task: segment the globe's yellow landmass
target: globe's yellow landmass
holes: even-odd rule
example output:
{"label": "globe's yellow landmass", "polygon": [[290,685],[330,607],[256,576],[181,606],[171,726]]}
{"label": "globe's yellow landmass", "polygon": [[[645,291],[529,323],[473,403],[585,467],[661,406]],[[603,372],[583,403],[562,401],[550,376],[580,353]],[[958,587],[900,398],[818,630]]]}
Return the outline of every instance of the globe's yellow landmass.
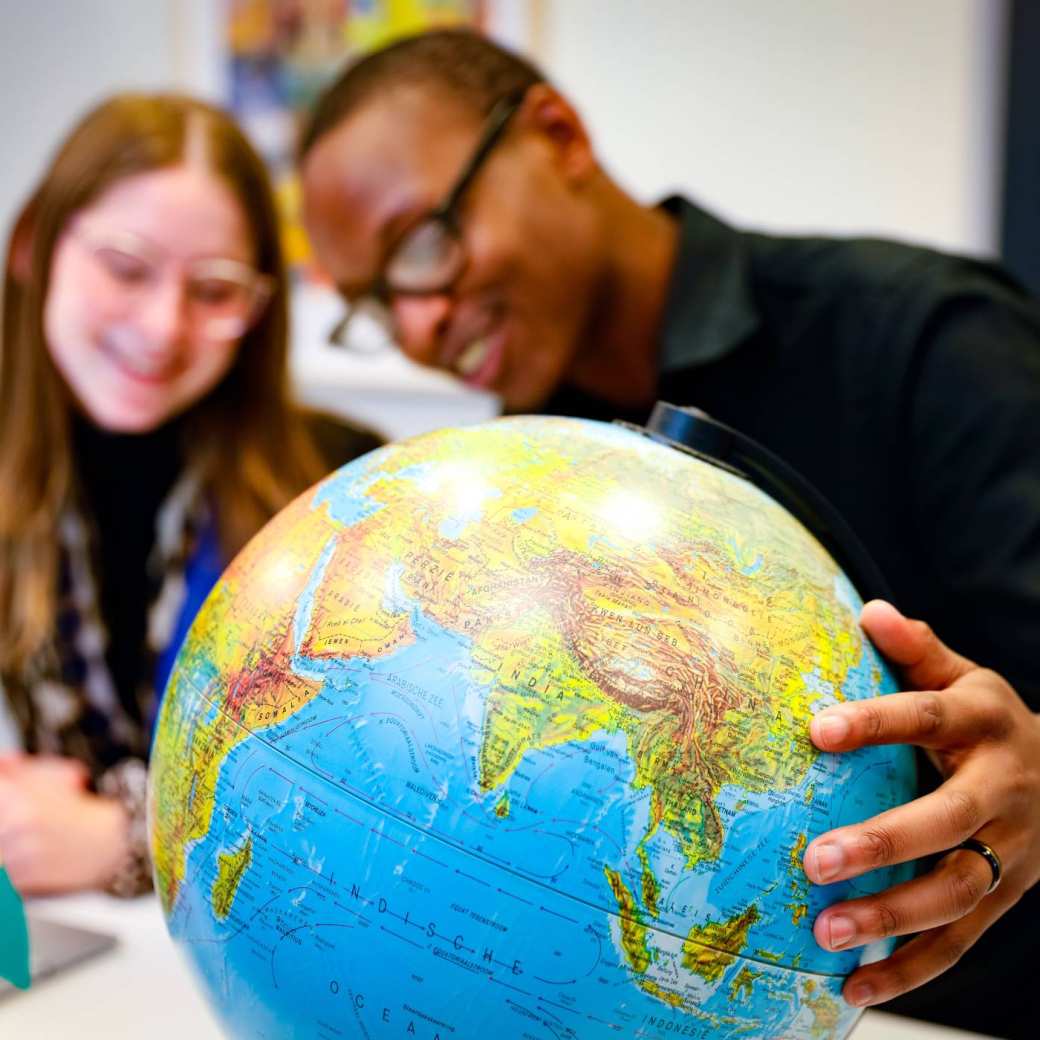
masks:
{"label": "globe's yellow landmass", "polygon": [[737,954],[743,951],[747,943],[748,932],[759,916],[753,903],[745,911],[730,919],[719,922],[709,921],[690,930],[683,945],[683,962],[685,966],[709,982],[718,981],[726,969],[735,962]]}
{"label": "globe's yellow landmass", "polygon": [[[174,673],[164,697],[160,725],[164,736],[153,749],[154,775],[161,779],[150,790],[153,826],[151,848],[160,897],[167,910],[173,903],[183,876],[186,848],[208,832],[212,818],[217,777],[229,751],[252,733],[279,723],[317,693],[318,684],[299,677],[286,667],[291,648],[294,599],[302,592],[334,530],[324,511],[289,507],[268,525],[278,547],[274,553],[266,542],[254,540],[243,550],[202,608],[182,651],[184,659],[205,649],[205,667],[194,671],[220,676],[220,685],[212,689],[180,691],[189,669],[183,666]],[[200,696],[209,698],[217,709],[202,721],[191,711]],[[190,756],[179,768],[162,768],[164,756]]]}
{"label": "globe's yellow landmass", "polygon": [[218,874],[211,892],[213,912],[219,920],[227,919],[242,879],[252,860],[253,838],[249,835],[241,848],[228,853],[223,853],[218,856]]}
{"label": "globe's yellow landmass", "polygon": [[788,867],[789,889],[792,899],[786,906],[791,912],[792,924],[799,925],[808,915],[809,883],[802,864],[803,855],[808,843],[808,835],[804,832],[799,832],[795,843],[788,856]]}
{"label": "globe's yellow landmass", "polygon": [[641,881],[643,904],[650,916],[656,918],[659,914],[658,900],[660,887],[652,869],[645,847],[641,845],[638,849],[638,854],[641,866]]}
{"label": "globe's yellow landmass", "polygon": [[756,980],[762,977],[763,972],[756,971],[745,965],[739,971],[730,983],[730,999],[734,1001],[750,1000]]}
{"label": "globe's yellow landmass", "polygon": [[817,988],[816,983],[812,980],[807,980],[804,984],[804,1001],[813,1011],[812,1035],[821,1039],[833,1036],[834,1032],[840,1021],[841,1010],[837,1001],[824,992],[816,992]]}
{"label": "globe's yellow landmass", "polygon": [[604,871],[617,905],[622,946],[629,964],[639,974],[645,973],[651,962],[652,957],[648,943],[648,930],[642,922],[638,906],[631,892],[625,884],[619,872],[605,866]]}

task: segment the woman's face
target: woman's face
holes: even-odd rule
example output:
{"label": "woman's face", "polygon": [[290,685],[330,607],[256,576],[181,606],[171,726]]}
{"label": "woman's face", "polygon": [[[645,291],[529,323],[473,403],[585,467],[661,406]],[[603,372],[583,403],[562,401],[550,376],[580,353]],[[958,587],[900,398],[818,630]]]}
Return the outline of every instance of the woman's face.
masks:
{"label": "woman's face", "polygon": [[44,311],[44,331],[50,355],[83,411],[98,426],[113,431],[138,433],[153,430],[199,401],[220,382],[234,361],[242,335],[262,305],[269,282],[254,271],[254,245],[244,211],[226,185],[200,164],[186,164],[127,177],[72,217],[56,243]]}

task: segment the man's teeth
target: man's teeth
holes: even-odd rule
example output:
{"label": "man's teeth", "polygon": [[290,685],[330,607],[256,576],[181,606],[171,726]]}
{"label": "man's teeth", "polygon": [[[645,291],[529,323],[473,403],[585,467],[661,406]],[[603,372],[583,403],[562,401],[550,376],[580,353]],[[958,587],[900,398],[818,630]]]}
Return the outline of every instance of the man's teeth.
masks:
{"label": "man's teeth", "polygon": [[471,343],[467,348],[460,353],[454,362],[453,367],[461,376],[467,376],[476,373],[482,366],[489,352],[489,344],[485,338],[480,338]]}

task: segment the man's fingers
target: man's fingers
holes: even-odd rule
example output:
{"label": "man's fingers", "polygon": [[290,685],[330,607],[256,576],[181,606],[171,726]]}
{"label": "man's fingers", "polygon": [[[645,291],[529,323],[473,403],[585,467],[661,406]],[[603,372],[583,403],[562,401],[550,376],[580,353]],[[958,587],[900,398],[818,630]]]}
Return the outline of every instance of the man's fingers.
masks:
{"label": "man's fingers", "polygon": [[860,620],[862,627],[880,652],[891,662],[901,667],[910,685],[922,689],[944,689],[976,666],[972,662],[951,650],[940,640],[926,623],[906,618],[893,606],[885,601],[872,600],[863,607]]}
{"label": "man's fingers", "polygon": [[1002,895],[998,889],[991,897],[984,899],[972,913],[950,924],[924,932],[898,949],[887,959],[860,968],[851,975],[844,985],[843,994],[846,1001],[855,1006],[875,1005],[894,998],[929,981],[954,965],[988,927],[994,923],[1014,903],[1014,896]]}
{"label": "man's fingers", "polygon": [[809,879],[816,884],[827,884],[858,876],[871,870],[906,862],[949,849],[975,834],[992,819],[996,808],[991,785],[986,785],[973,768],[967,768],[935,790],[907,804],[885,812],[862,823],[836,829],[818,837],[806,849],[802,864]]}
{"label": "man's fingers", "polygon": [[927,690],[896,693],[828,707],[817,714],[810,723],[810,735],[816,747],[826,751],[846,751],[867,745],[910,744],[932,749],[948,749],[959,746],[975,745],[990,736],[999,735],[1006,727],[1007,704],[997,691],[981,684],[973,684],[967,679],[963,688],[938,692]]}
{"label": "man's fingers", "polygon": [[986,896],[993,879],[988,863],[977,854],[964,850],[957,850],[942,858],[931,872],[878,894],[834,905],[821,913],[814,924],[814,937],[824,949],[840,950],[863,945],[887,938],[921,932],[958,921],[972,912]]}

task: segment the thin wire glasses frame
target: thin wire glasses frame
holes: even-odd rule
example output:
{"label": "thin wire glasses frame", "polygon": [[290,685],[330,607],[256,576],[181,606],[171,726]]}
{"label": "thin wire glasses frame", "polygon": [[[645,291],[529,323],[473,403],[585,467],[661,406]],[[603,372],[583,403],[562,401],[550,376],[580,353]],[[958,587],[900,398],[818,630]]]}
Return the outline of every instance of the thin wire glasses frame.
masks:
{"label": "thin wire glasses frame", "polygon": [[[180,265],[184,270],[188,318],[196,333],[213,342],[225,342],[240,337],[257,318],[273,292],[274,279],[241,261],[226,257],[203,257]],[[164,270],[173,262],[162,249],[130,232],[79,224],[69,229],[68,233],[88,250],[99,269],[106,276],[109,291],[120,294],[128,308],[133,309],[144,295],[153,291]]]}
{"label": "thin wire glasses frame", "polygon": [[403,232],[386,252],[379,273],[366,294],[350,305],[346,314],[332,329],[328,338],[330,344],[345,347],[355,353],[374,353],[386,345],[386,339],[365,350],[347,335],[356,317],[365,315],[389,332],[391,328],[388,305],[394,296],[436,295],[450,290],[465,269],[468,258],[462,234],[459,211],[463,199],[488,157],[501,139],[511,119],[522,103],[527,90],[517,90],[500,99],[489,112],[476,147],[443,200]]}

